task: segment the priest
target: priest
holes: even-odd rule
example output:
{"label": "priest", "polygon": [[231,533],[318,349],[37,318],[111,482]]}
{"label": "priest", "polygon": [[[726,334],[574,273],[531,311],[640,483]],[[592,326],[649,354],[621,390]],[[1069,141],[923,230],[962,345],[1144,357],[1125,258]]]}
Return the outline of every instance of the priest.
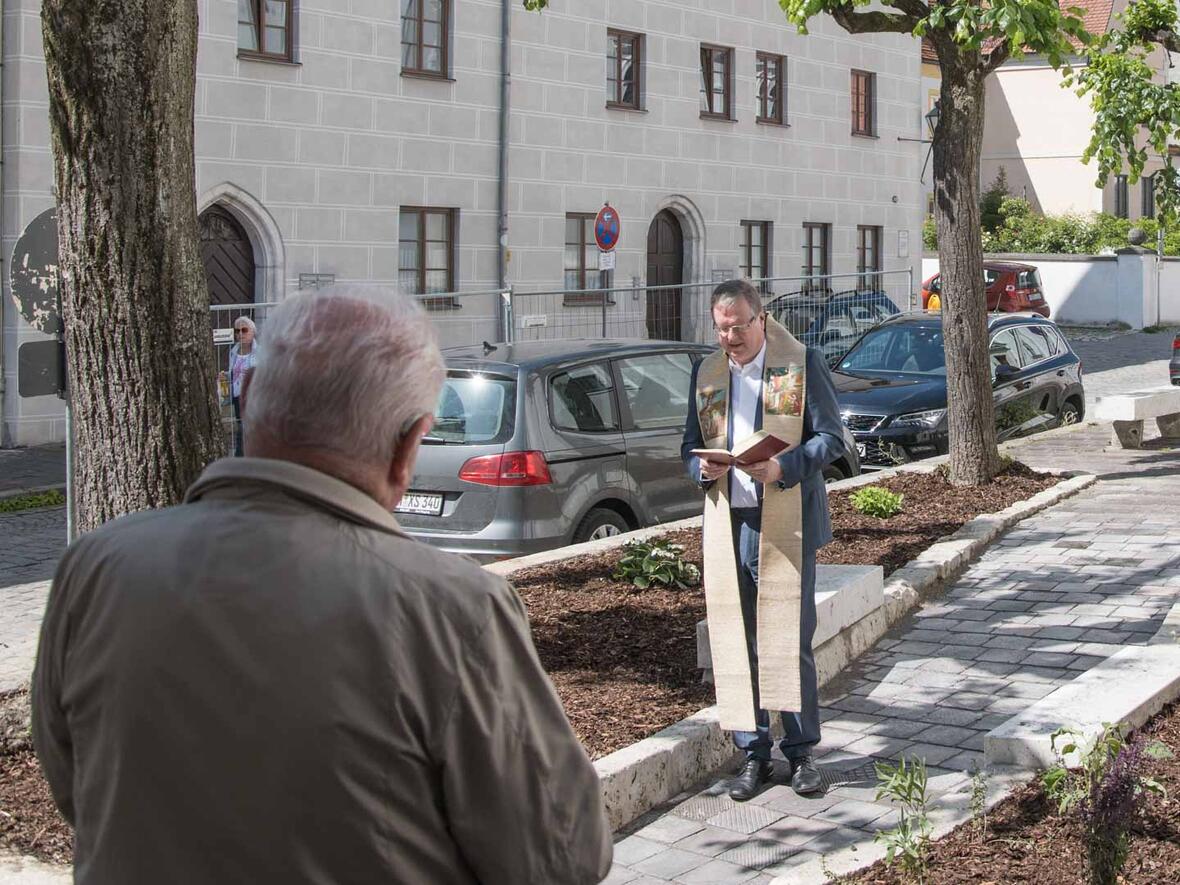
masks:
{"label": "priest", "polygon": [[[722,728],[730,730],[745,759],[728,792],[738,802],[752,798],[771,775],[770,711],[780,712],[784,732],[779,746],[789,765],[789,783],[800,794],[817,792],[822,782],[811,752],[820,739],[817,674],[811,644],[816,627],[815,558],[818,548],[832,539],[823,468],[844,453],[843,432],[833,383],[821,351],[805,347],[763,310],[760,294],[747,280],[730,280],[716,287],[711,298],[712,319],[720,347],[694,368],[690,403],[681,453],[691,478],[706,491],[703,528],[704,583],[715,684]],[[780,454],[753,463],[731,464],[721,456],[693,454],[694,449],[730,450],[760,429],[769,432],[781,442]]]}

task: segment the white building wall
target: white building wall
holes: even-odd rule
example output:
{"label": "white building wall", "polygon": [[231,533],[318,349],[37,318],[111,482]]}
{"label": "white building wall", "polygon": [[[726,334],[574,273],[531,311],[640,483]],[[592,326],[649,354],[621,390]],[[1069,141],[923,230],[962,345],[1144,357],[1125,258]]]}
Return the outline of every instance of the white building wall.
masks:
{"label": "white building wall", "polygon": [[[901,35],[849,36],[827,19],[816,19],[810,36],[799,36],[773,0],[728,0],[698,9],[673,0],[586,0],[533,14],[511,0],[513,39],[509,178],[508,280],[520,291],[562,288],[565,213],[594,212],[608,200],[623,218],[615,284],[645,279],[647,226],[662,207],[678,212],[687,240],[686,283],[707,281],[736,270],[741,219],[773,222],[772,273],[785,277],[801,271],[803,221],[833,224],[832,265],[836,273],[855,270],[857,224],[882,225],[884,269],[918,267],[924,199],[918,180],[922,147],[896,139],[918,137],[914,121],[921,119],[918,41]],[[196,109],[197,194],[200,209],[218,201],[236,214],[254,242],[258,301],[279,299],[298,288],[300,273],[334,274],[336,281],[395,284],[398,276],[398,208],[405,204],[459,209],[457,284],[461,291],[485,291],[497,284],[497,160],[500,4],[495,0],[456,0],[452,20],[452,79],[439,82],[400,75],[400,5],[392,0],[300,0],[297,65],[238,59],[236,0],[201,0]],[[4,5],[2,254],[8,258],[22,229],[54,202],[38,0],[10,0]],[[3,444],[29,444],[63,438],[62,405],[52,396],[22,401],[16,395],[16,345],[39,337],[14,315],[5,272],[3,327]],[[605,108],[605,54],[608,25],[645,34],[644,112]],[[736,122],[718,122],[699,118],[699,45],[704,42],[734,47]],[[755,123],[754,62],[758,49],[787,56],[787,127]],[[850,136],[849,84],[852,67],[877,72],[878,137]],[[491,300],[440,316],[449,341],[495,335]]]}

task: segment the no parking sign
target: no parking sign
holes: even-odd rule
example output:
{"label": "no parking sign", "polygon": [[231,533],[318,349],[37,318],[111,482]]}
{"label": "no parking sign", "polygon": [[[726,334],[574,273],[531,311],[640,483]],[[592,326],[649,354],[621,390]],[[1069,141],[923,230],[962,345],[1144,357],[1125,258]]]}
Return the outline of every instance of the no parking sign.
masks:
{"label": "no parking sign", "polygon": [[594,227],[596,243],[601,251],[608,252],[614,250],[620,237],[620,219],[618,213],[607,203],[597,214]]}

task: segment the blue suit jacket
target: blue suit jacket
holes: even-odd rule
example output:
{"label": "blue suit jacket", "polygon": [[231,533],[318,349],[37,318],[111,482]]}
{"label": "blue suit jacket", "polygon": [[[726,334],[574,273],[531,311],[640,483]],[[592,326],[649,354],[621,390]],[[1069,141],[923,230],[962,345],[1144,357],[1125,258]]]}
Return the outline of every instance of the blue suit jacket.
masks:
{"label": "blue suit jacket", "polygon": [[[822,469],[844,453],[843,430],[834,385],[822,352],[809,346],[807,352],[804,426],[800,445],[776,458],[783,472],[779,487],[788,488],[801,483],[804,552],[812,553],[832,539],[827,495]],[[695,396],[698,365],[693,369],[689,407],[681,451],[681,456],[692,479],[706,489],[711,483],[701,483],[699,458],[691,454],[692,449],[704,447]],[[727,412],[728,423],[727,446],[732,446],[732,386],[731,402]],[[762,397],[757,402],[755,429],[762,427]]]}

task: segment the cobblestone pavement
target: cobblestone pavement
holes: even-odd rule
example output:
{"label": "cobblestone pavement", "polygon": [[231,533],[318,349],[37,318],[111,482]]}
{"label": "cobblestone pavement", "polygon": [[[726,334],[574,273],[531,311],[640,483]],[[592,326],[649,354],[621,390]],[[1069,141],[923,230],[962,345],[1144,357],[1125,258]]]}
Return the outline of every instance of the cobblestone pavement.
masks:
{"label": "cobblestone pavement", "polygon": [[1180,452],[1104,452],[1110,429],[1102,424],[1019,444],[1018,457],[1034,466],[1084,468],[1101,477],[1091,489],[1023,522],[1002,537],[953,584],[896,627],[822,693],[823,738],[816,755],[826,788],[822,795],[805,800],[783,785],[773,785],[745,805],[724,796],[724,780],[681,800],[616,844],[616,863],[607,882],[620,885],[665,881],[684,883],[766,883],[808,863],[818,882],[820,857],[856,844],[865,858],[873,852],[873,833],[896,822],[896,810],[875,800],[874,761],[917,755],[929,765],[931,796],[959,814],[965,814],[972,765],[981,765],[984,733],[1124,646],[1145,643],[1158,629],[1168,608],[1180,595],[1180,526],[1173,503],[1180,494]]}
{"label": "cobblestone pavement", "polygon": [[31,672],[39,628],[51,577],[58,558],[65,546],[65,524],[64,507],[0,515],[0,692],[24,683]]}
{"label": "cobblestone pavement", "polygon": [[1064,328],[1066,335],[1083,364],[1083,380],[1086,396],[1086,412],[1090,413],[1098,396],[1169,384],[1168,366],[1175,329],[1154,333],[1124,332],[1079,328]]}
{"label": "cobblestone pavement", "polygon": [[43,446],[9,449],[0,449],[0,495],[38,487],[65,484],[65,445],[48,445]]}

